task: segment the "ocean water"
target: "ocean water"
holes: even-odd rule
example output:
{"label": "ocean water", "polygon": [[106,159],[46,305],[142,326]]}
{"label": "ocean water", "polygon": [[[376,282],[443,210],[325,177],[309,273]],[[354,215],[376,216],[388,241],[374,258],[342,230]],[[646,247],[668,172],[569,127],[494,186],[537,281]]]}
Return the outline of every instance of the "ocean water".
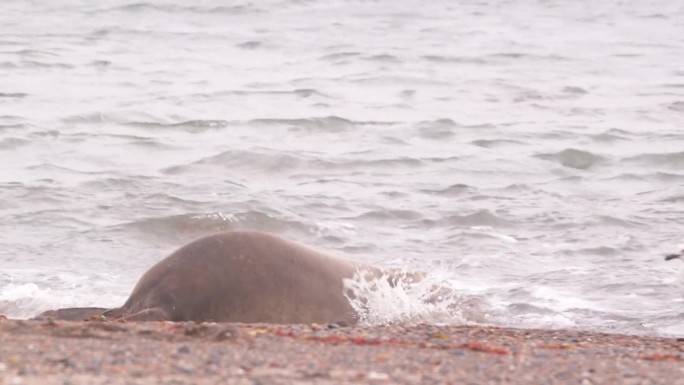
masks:
{"label": "ocean water", "polygon": [[[0,4],[0,314],[21,319],[54,307],[122,305],[141,273],[179,246],[208,233],[236,229],[268,231],[348,259],[427,273],[427,284],[396,289],[355,282],[369,300],[364,319],[369,323],[398,322],[476,323],[521,327],[565,328],[684,337],[684,264],[664,261],[663,256],[684,248],[684,2],[677,0],[644,1],[534,0],[424,1],[396,0],[133,1],[56,0],[51,2],[5,1]],[[437,301],[422,303],[433,287],[444,288]]]}

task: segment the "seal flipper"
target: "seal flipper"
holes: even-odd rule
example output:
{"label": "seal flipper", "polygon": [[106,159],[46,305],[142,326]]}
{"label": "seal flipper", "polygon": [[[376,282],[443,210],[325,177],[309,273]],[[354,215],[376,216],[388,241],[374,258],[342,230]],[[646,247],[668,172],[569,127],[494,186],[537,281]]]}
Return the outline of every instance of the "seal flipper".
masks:
{"label": "seal flipper", "polygon": [[37,320],[49,318],[68,321],[82,321],[100,317],[105,312],[110,310],[106,308],[88,307],[84,307],[82,308],[65,308],[46,311],[33,318]]}
{"label": "seal flipper", "polygon": [[168,321],[170,318],[166,311],[160,308],[148,308],[132,314],[130,314],[123,308],[117,308],[106,311],[101,315],[109,320],[116,321]]}

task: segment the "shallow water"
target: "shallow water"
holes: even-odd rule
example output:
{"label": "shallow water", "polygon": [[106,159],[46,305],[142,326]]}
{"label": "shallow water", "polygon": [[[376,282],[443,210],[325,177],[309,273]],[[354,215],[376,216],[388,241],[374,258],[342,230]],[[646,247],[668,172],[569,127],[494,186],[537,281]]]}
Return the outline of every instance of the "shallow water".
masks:
{"label": "shallow water", "polygon": [[23,318],[57,306],[120,305],[146,268],[181,245],[204,234],[237,228],[267,231],[349,258],[383,266],[428,271],[434,281],[455,289],[464,300],[482,300],[486,305],[476,320],[463,318],[460,309],[426,307],[410,292],[375,297],[376,322],[408,319],[450,323],[479,322],[525,327],[559,327],[661,335],[684,335],[684,264],[663,261],[663,255],[681,249],[684,215],[684,3],[676,0],[642,2],[538,1],[285,1],[239,2],[203,1],[191,6],[177,0],[152,2],[62,0],[50,2],[4,2],[0,10],[0,314]]}

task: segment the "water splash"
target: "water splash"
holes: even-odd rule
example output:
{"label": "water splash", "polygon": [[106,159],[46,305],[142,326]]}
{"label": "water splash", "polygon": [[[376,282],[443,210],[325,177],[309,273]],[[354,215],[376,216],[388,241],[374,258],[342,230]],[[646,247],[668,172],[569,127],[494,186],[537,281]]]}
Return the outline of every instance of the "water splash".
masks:
{"label": "water splash", "polygon": [[33,283],[16,284],[11,282],[0,289],[0,314],[15,318],[28,318],[37,314],[37,309],[46,308],[58,298],[49,288],[41,288],[37,285]]}
{"label": "water splash", "polygon": [[457,292],[453,284],[444,274],[438,273],[434,274],[416,273],[401,269],[382,271],[383,272],[360,270],[352,278],[344,280],[345,294],[353,308],[359,315],[361,324],[374,325],[394,323],[420,323],[457,324],[479,323],[484,322],[486,315],[486,304],[481,297],[462,295]]}

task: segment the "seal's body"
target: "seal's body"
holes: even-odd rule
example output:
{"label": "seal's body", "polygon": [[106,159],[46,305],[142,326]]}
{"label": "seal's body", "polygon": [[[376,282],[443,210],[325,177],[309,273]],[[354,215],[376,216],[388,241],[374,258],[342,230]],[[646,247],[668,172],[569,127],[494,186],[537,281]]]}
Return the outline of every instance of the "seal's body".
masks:
{"label": "seal's body", "polygon": [[[249,323],[323,323],[334,322],[352,324],[358,322],[358,316],[345,296],[343,279],[352,277],[358,269],[378,270],[370,267],[337,259],[270,234],[251,231],[237,231],[211,235],[197,240],[181,248],[149,269],[140,279],[129,298],[122,307],[102,312],[93,307],[93,314],[86,314],[90,308],[61,309],[50,312],[57,318],[61,314],[94,316],[101,313],[107,319],[190,321],[240,322]],[[43,316],[50,316],[47,311]]]}

